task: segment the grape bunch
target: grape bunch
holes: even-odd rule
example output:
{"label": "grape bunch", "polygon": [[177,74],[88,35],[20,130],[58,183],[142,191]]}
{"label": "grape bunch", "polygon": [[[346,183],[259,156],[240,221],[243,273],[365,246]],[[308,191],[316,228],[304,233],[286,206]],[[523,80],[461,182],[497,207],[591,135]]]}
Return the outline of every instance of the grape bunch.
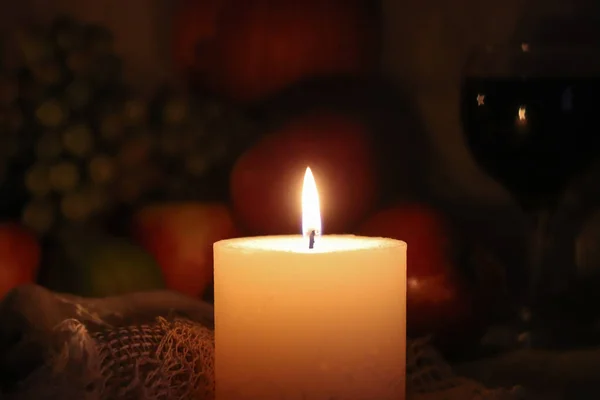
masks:
{"label": "grape bunch", "polygon": [[250,144],[256,131],[252,122],[243,112],[208,95],[200,96],[166,87],[148,99],[140,97],[124,81],[122,74],[122,60],[114,53],[114,37],[106,27],[81,23],[65,16],[54,20],[50,26],[21,29],[16,36],[17,47],[21,55],[21,66],[12,77],[0,82],[0,105],[8,105],[0,110],[0,144],[10,160],[19,183],[13,191],[23,191],[24,206],[19,210],[22,222],[42,235],[48,235],[67,224],[87,224],[101,222],[121,209],[132,209],[150,200],[173,200],[222,199],[226,196],[227,176],[230,167],[239,153]]}
{"label": "grape bunch", "polygon": [[[44,235],[63,222],[82,223],[104,214],[122,197],[129,199],[133,194],[122,191],[118,183],[121,177],[129,176],[132,163],[141,162],[141,153],[148,154],[147,102],[133,96],[122,80],[122,61],[113,51],[114,40],[110,31],[101,26],[81,24],[69,18],[56,18],[49,27],[31,27],[19,30],[15,36],[22,66],[15,72],[16,96],[14,103],[23,121],[16,134],[14,157],[15,175],[22,181],[26,202],[21,212],[23,223]],[[140,147],[133,152],[128,146]],[[144,169],[136,164],[137,169]]]}
{"label": "grape bunch", "polygon": [[159,92],[152,104],[152,125],[156,135],[157,144],[155,156],[160,169],[168,179],[163,180],[158,188],[160,197],[169,200],[181,200],[198,199],[210,201],[227,199],[228,175],[235,159],[257,138],[257,129],[253,120],[241,110],[231,105],[208,96],[197,96],[166,89]]}

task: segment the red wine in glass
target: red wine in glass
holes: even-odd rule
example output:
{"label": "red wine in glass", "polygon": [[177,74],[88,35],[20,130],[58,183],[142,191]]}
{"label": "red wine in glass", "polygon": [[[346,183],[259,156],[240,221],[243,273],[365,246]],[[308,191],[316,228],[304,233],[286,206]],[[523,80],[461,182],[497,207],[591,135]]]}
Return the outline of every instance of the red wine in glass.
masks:
{"label": "red wine in glass", "polygon": [[479,165],[489,174],[511,192],[526,212],[535,212],[541,207],[551,207],[574,176],[584,169],[597,157],[600,144],[600,78],[550,77],[508,77],[466,77],[462,91],[463,125],[469,149]]}
{"label": "red wine in glass", "polygon": [[531,216],[537,232],[532,242],[528,302],[535,303],[543,291],[543,246],[548,218],[568,185],[594,161],[600,157],[600,49],[583,47],[558,47],[517,44],[519,45],[489,46],[476,51],[466,66],[461,89],[461,119],[467,146],[478,165],[511,193],[525,212]]}

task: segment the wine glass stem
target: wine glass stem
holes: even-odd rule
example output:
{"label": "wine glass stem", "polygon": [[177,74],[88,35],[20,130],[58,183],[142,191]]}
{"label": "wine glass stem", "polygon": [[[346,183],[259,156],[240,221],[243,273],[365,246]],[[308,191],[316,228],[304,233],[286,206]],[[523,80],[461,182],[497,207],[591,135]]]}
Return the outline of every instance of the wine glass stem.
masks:
{"label": "wine glass stem", "polygon": [[543,291],[542,285],[544,277],[544,259],[546,252],[546,242],[550,221],[551,214],[549,209],[544,208],[535,212],[533,216],[534,220],[534,230],[532,239],[530,257],[529,303],[532,305],[538,300]]}

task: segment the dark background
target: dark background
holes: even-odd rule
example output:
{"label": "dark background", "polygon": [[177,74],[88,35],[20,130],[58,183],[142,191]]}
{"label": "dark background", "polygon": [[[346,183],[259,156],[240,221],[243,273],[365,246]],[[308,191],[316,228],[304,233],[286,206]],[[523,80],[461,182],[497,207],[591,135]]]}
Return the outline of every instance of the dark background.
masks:
{"label": "dark background", "polygon": [[[502,207],[513,204],[506,192],[477,168],[466,150],[460,131],[458,105],[461,70],[473,45],[509,41],[517,31],[534,31],[549,17],[587,16],[597,2],[593,0],[506,0],[501,2],[489,0],[423,0],[417,1],[395,0],[383,0],[383,32],[384,40],[383,69],[390,78],[408,87],[410,96],[423,119],[427,136],[434,153],[428,173],[424,178],[439,196],[453,202],[474,203]],[[169,40],[169,13],[173,2],[168,0],[99,0],[91,1],[69,0],[22,0],[18,2],[3,0],[1,4],[0,26],[8,27],[33,14],[38,18],[46,18],[60,12],[67,12],[84,20],[101,22],[112,29],[116,37],[115,42],[120,54],[126,58],[128,80],[145,87],[170,77]]]}
{"label": "dark background", "polygon": [[[593,0],[427,0],[383,0],[381,4],[383,46],[382,69],[387,79],[401,87],[404,98],[386,106],[399,115],[411,113],[411,120],[418,119],[418,127],[410,123],[397,125],[392,129],[413,131],[426,144],[420,162],[413,162],[410,173],[425,189],[429,197],[457,219],[466,234],[495,249],[508,265],[519,270],[522,260],[523,232],[527,230],[527,220],[505,190],[478,169],[464,145],[459,118],[459,94],[461,74],[468,56],[475,46],[490,43],[502,43],[512,40],[522,40],[550,33],[560,36],[561,26],[553,21],[568,21],[569,26],[577,26],[582,18],[587,18],[600,10],[600,2]],[[114,32],[117,51],[126,60],[126,80],[150,92],[156,84],[174,79],[170,49],[170,16],[174,2],[167,0],[98,0],[92,1],[70,0],[22,0],[17,2],[1,0],[0,26],[8,31],[22,21],[48,19],[57,14],[67,13],[85,21],[102,23]]]}

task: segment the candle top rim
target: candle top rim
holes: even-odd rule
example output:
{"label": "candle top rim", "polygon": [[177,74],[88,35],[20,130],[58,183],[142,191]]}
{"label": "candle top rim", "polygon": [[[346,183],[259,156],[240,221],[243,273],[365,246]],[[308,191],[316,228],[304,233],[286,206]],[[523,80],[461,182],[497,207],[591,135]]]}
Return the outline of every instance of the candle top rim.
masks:
{"label": "candle top rim", "polygon": [[353,251],[398,248],[406,248],[407,244],[403,241],[389,238],[348,235],[326,235],[318,237],[314,249],[308,249],[308,237],[301,235],[283,235],[279,236],[261,236],[237,238],[224,240],[215,243],[215,247],[228,248],[233,250],[248,251],[263,251],[287,253],[291,252],[308,254],[313,253],[324,253],[340,251],[348,252]]}

